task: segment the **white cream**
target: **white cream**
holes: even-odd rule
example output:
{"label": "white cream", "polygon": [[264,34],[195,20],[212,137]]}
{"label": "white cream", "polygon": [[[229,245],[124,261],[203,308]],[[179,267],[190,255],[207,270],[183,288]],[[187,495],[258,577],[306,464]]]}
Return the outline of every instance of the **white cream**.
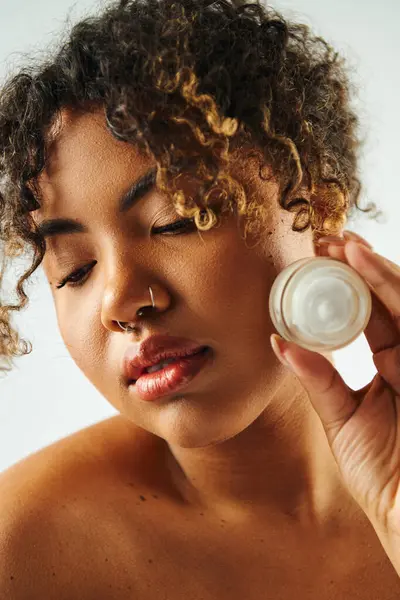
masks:
{"label": "white cream", "polygon": [[329,257],[311,257],[296,261],[284,269],[276,278],[270,292],[269,305],[270,316],[279,334],[284,338],[312,351],[329,352],[342,348],[353,342],[364,330],[370,318],[372,305],[370,289],[361,276],[347,264]]}

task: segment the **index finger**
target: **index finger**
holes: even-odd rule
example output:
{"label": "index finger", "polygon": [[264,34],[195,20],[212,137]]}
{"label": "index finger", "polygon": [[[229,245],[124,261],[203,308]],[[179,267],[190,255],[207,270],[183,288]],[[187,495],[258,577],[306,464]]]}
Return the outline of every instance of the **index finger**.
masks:
{"label": "index finger", "polygon": [[400,337],[400,267],[392,261],[353,241],[349,241],[344,249],[348,264],[358,272],[366,281],[372,289],[372,312],[370,320],[364,332],[373,354],[399,343]]}

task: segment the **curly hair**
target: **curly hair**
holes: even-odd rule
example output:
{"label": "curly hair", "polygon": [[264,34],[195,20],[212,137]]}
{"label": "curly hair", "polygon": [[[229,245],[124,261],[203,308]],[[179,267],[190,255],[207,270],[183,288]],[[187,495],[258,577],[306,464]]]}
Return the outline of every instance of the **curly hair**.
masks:
{"label": "curly hair", "polygon": [[[22,286],[42,262],[47,246],[30,213],[40,207],[42,198],[36,180],[45,167],[51,142],[57,137],[56,126],[65,107],[78,111],[104,110],[106,126],[115,138],[133,144],[141,155],[157,162],[157,187],[165,193],[181,217],[193,218],[198,230],[207,231],[217,224],[223,212],[236,212],[245,218],[245,232],[256,233],[261,241],[267,225],[265,205],[256,198],[248,199],[244,187],[228,173],[232,149],[250,146],[260,160],[259,175],[262,180],[262,164],[269,164],[279,185],[279,206],[294,213],[292,231],[304,232],[311,226],[314,238],[340,231],[354,208],[368,213],[376,205],[363,210],[357,203],[361,187],[357,172],[357,156],[361,143],[357,134],[359,120],[350,107],[351,86],[343,60],[323,38],[313,36],[308,26],[287,21],[280,13],[256,0],[123,0],[109,4],[99,15],[88,17],[74,25],[65,41],[60,41],[55,53],[46,54],[39,64],[27,65],[5,83],[0,92],[0,238],[3,244],[2,282],[8,259],[33,249],[32,264],[16,283],[19,305],[0,305],[0,356],[4,363],[0,370],[11,370],[13,357],[29,354],[33,348],[11,327],[10,312],[24,308],[29,300]],[[189,172],[199,179],[198,196],[188,198],[174,183],[181,172]],[[221,201],[218,205],[210,199],[215,192]]]}

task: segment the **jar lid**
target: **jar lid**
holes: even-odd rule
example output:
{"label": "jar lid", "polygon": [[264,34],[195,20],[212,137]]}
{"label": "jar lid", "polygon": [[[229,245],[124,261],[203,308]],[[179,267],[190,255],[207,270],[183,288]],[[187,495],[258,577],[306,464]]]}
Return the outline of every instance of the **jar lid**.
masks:
{"label": "jar lid", "polygon": [[284,322],[290,333],[290,337],[296,342],[306,344],[310,349],[330,351],[345,346],[358,337],[367,324],[371,313],[371,296],[369,287],[359,274],[347,264],[329,257],[316,257],[305,264],[291,275],[283,291],[281,308]]}

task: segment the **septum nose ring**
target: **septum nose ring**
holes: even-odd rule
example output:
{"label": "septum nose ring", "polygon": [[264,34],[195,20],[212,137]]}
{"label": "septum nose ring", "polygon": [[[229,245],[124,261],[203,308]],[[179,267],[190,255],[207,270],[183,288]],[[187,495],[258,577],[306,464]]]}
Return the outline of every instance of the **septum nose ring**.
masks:
{"label": "septum nose ring", "polygon": [[[131,326],[124,327],[118,320],[117,322],[118,324],[122,330],[127,331],[133,331],[135,330],[135,326],[131,327]],[[149,289],[152,303],[152,308],[156,308],[154,300],[154,297],[153,292],[150,286],[149,285]],[[137,311],[137,316],[139,316],[139,317],[143,316],[143,312],[144,308],[142,308]]]}

